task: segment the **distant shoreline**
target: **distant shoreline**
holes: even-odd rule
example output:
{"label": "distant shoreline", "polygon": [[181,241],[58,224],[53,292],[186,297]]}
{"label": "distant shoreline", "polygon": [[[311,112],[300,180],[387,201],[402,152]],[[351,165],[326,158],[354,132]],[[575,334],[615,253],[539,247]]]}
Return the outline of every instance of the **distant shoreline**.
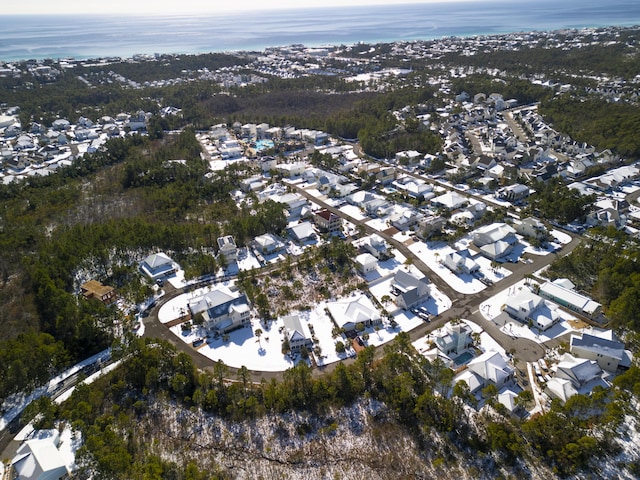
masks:
{"label": "distant shoreline", "polygon": [[629,27],[640,25],[640,3],[635,0],[613,0],[605,4],[595,0],[572,0],[561,2],[553,0],[520,0],[517,9],[505,1],[483,0],[465,2],[318,8],[291,10],[257,11],[243,14],[162,16],[36,15],[0,15],[0,62],[72,58],[78,60],[115,57],[130,58],[137,54],[193,54],[262,51],[268,48],[301,43],[308,47],[363,43],[388,43],[406,41],[427,41],[451,37],[462,38],[532,32],[551,32],[567,29]]}

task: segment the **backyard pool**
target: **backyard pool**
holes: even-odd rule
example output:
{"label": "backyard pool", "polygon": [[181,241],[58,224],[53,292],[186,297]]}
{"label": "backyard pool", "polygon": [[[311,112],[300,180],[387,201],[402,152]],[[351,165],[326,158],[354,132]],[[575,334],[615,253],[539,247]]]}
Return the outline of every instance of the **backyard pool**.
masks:
{"label": "backyard pool", "polygon": [[271,140],[261,140],[263,139],[255,141],[255,146],[256,144],[255,150],[258,152],[269,149],[274,147],[274,142]]}
{"label": "backyard pool", "polygon": [[474,355],[470,352],[466,351],[468,352],[464,352],[453,360],[453,361],[456,366],[460,366],[465,364],[469,362],[470,360],[474,358]]}

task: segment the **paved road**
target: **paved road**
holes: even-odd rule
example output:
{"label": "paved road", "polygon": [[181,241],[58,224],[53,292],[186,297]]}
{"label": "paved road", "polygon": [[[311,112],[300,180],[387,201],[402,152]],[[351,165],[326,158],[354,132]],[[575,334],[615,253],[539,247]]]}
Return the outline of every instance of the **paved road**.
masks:
{"label": "paved road", "polygon": [[[448,296],[453,302],[452,308],[445,312],[432,322],[423,324],[409,333],[412,341],[420,338],[454,318],[465,318],[478,324],[507,351],[515,351],[515,358],[522,362],[534,361],[544,356],[545,348],[532,340],[524,338],[513,337],[501,331],[499,327],[490,320],[485,319],[478,310],[481,303],[497,293],[508,288],[552,262],[559,255],[568,255],[580,242],[580,238],[573,236],[571,242],[563,247],[559,253],[542,256],[536,256],[532,263],[525,263],[510,264],[511,275],[478,293],[471,295],[464,295],[454,290],[432,270],[403,243],[389,235],[375,229],[363,221],[354,218],[298,187],[292,186],[299,193],[315,204],[340,216],[345,220],[363,228],[367,234],[377,233],[409,260],[442,292]],[[159,338],[167,341],[191,356],[197,368],[211,371],[215,362],[199,353],[188,344],[180,340],[164,325],[160,323],[157,317],[158,309],[169,300],[184,292],[184,289],[175,289],[168,284],[165,294],[144,321],[145,331],[144,336]],[[252,380],[258,382],[262,379],[278,378],[282,373],[252,371]],[[335,364],[323,367],[317,371],[324,372],[333,370]],[[237,369],[229,367],[230,374],[235,376]],[[382,349],[378,349],[377,355],[381,354]]]}

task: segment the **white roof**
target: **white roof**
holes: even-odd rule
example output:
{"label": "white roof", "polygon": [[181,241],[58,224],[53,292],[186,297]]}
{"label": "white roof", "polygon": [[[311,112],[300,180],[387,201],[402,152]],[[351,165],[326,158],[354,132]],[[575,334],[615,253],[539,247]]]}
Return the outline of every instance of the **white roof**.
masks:
{"label": "white roof", "polygon": [[315,233],[313,226],[310,222],[304,222],[289,228],[295,237],[299,240],[304,240],[312,237]]}
{"label": "white roof", "polygon": [[290,340],[299,340],[310,339],[311,337],[310,331],[306,322],[302,322],[298,315],[291,315],[282,318],[284,326],[287,330],[287,333]]}
{"label": "white roof", "polygon": [[547,383],[546,387],[551,393],[565,403],[569,398],[578,393],[577,391],[569,380],[563,378],[553,377]]}
{"label": "white roof", "polygon": [[510,390],[506,390],[501,393],[499,393],[498,398],[498,402],[505,406],[510,412],[513,412],[517,406],[516,404],[516,400],[518,396],[514,391]]}
{"label": "white roof", "polygon": [[338,301],[328,303],[327,307],[338,326],[342,327],[349,323],[356,324],[360,322],[364,322],[370,320],[376,321],[380,319],[380,315],[369,298],[362,294],[361,295]]}
{"label": "white roof", "polygon": [[566,288],[556,283],[550,282],[545,282],[540,288],[541,292],[551,297],[560,299],[568,304],[576,307],[586,313],[591,314],[595,313],[601,305],[589,298],[571,289]]}
{"label": "white roof", "polygon": [[359,265],[369,265],[377,262],[377,260],[372,254],[368,253],[364,253],[359,255],[355,258],[355,262]]}
{"label": "white roof", "polygon": [[47,431],[39,432],[39,438],[29,440],[22,444],[12,462],[19,479],[56,479],[69,472],[66,466],[68,456],[59,450],[56,445],[59,440],[59,435],[57,431]]}
{"label": "white roof", "polygon": [[449,191],[449,192],[432,199],[432,203],[436,203],[441,204],[450,209],[458,208],[467,203],[467,198],[461,195],[454,191]]}
{"label": "white roof", "polygon": [[144,262],[148,267],[152,269],[156,269],[162,266],[167,265],[171,265],[173,262],[171,258],[167,256],[164,252],[160,252],[150,255],[145,258]]}
{"label": "white roof", "polygon": [[468,369],[479,375],[483,378],[491,381],[497,384],[503,383],[508,376],[512,373],[512,370],[500,353],[489,351],[471,360],[468,364]]}

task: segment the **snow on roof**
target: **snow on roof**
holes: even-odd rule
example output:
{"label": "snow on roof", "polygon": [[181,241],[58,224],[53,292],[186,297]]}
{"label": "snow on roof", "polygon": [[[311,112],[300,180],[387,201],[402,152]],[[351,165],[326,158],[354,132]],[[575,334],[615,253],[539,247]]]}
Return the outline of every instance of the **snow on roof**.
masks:
{"label": "snow on roof", "polygon": [[156,269],[162,266],[167,265],[171,265],[173,262],[171,258],[167,256],[164,252],[158,252],[158,253],[150,255],[146,257],[143,263],[147,265],[151,269]]}
{"label": "snow on roof", "polygon": [[467,198],[461,195],[454,191],[450,191],[432,199],[432,203],[440,204],[450,209],[458,208],[468,202]]}
{"label": "snow on roof", "polygon": [[338,326],[343,327],[350,323],[356,324],[361,322],[372,321],[376,321],[380,319],[380,315],[369,298],[362,293],[361,295],[333,302],[328,303],[327,306]]}
{"label": "snow on roof", "polygon": [[474,372],[483,378],[491,381],[497,384],[502,384],[505,380],[512,373],[512,369],[507,364],[505,360],[500,353],[489,351],[471,360],[468,364],[468,369]]}
{"label": "snow on roof", "polygon": [[310,339],[311,337],[310,331],[306,322],[303,323],[298,315],[290,315],[282,318],[284,326],[287,330],[288,335],[290,340],[298,340]]}
{"label": "snow on roof", "polygon": [[13,466],[18,474],[18,478],[30,479],[33,478],[59,478],[68,473],[65,456],[58,448],[60,444],[59,434],[57,430],[45,430],[38,433],[37,438],[27,441],[20,446],[13,460]]}
{"label": "snow on roof", "polygon": [[597,362],[586,359],[579,359],[570,354],[564,354],[557,366],[556,377],[560,378],[564,378],[571,381],[575,388],[579,389],[583,386],[592,381],[601,377],[603,373]]}
{"label": "snow on roof", "polygon": [[312,224],[307,221],[301,223],[290,228],[292,235],[298,240],[304,240],[309,238],[315,235],[315,231]]}
{"label": "snow on roof", "polygon": [[581,337],[577,335],[571,335],[570,345],[572,350],[575,347],[582,349],[591,351],[600,355],[605,355],[614,359],[622,360],[624,356],[624,344],[620,342],[609,340],[596,336],[585,333],[583,333]]}
{"label": "snow on roof", "polygon": [[498,398],[498,402],[505,406],[510,412],[513,412],[517,406],[516,401],[518,395],[514,391],[510,390],[506,390],[501,393],[499,393]]}
{"label": "snow on roof", "polygon": [[574,387],[572,383],[568,380],[563,378],[554,377],[548,381],[546,386],[550,393],[562,401],[565,402],[571,397],[577,394],[578,392]]}
{"label": "snow on roof", "polygon": [[599,303],[571,289],[569,289],[559,284],[551,282],[546,282],[540,287],[540,291],[542,294],[552,298],[561,300],[572,306],[577,308],[588,314],[594,314],[601,306]]}

